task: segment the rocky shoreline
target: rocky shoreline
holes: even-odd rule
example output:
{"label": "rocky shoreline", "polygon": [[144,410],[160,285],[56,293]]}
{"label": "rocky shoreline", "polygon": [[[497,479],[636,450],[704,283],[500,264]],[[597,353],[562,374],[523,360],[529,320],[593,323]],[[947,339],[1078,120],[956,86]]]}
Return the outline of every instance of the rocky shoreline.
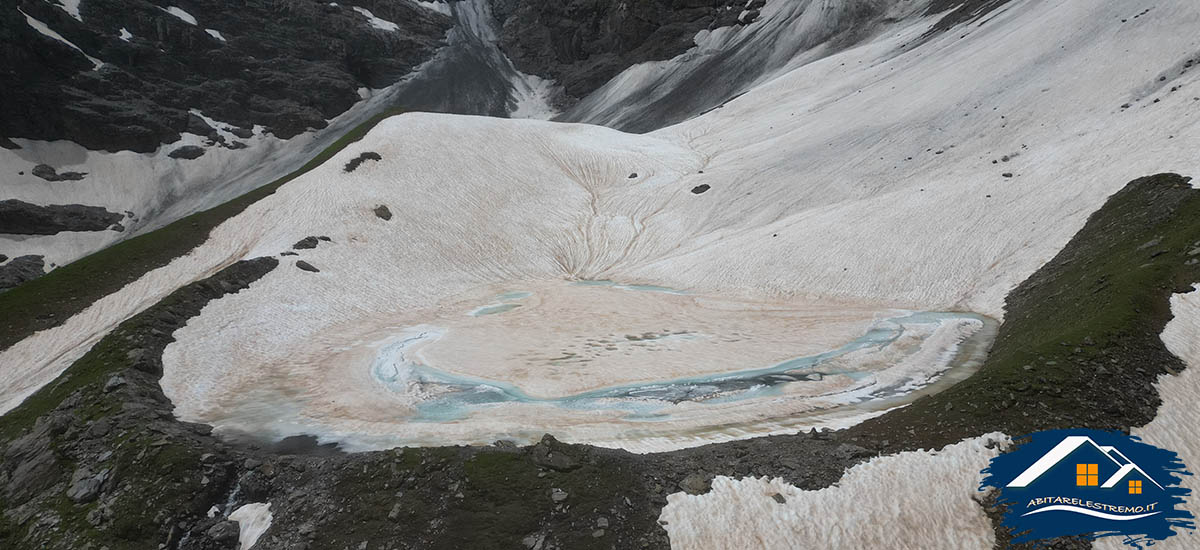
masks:
{"label": "rocky shoreline", "polygon": [[[938,447],[996,430],[1016,436],[1039,428],[1076,427],[1128,429],[1153,419],[1159,402],[1153,383],[1160,374],[1178,372],[1184,364],[1166,350],[1158,336],[1170,316],[1168,298],[1200,280],[1200,231],[1200,193],[1181,176],[1166,174],[1136,180],[1111,198],[1057,256],[1008,295],[1008,314],[986,363],[975,376],[950,389],[846,430],[757,438],[647,455],[558,442],[549,436],[534,446],[442,447],[345,454],[300,437],[273,444],[213,437],[208,426],[178,422],[158,384],[162,352],[174,332],[210,301],[245,288],[280,263],[272,257],[239,262],[202,281],[188,285],[115,329],[57,380],[0,419],[0,510],[0,545],[9,548],[236,548],[236,530],[225,517],[243,503],[270,502],[274,521],[255,549],[338,548],[669,548],[669,542],[657,519],[669,493],[705,493],[714,475],[779,477],[803,489],[819,489],[837,482],[848,467],[882,454]],[[1057,541],[1058,548],[1087,548],[1087,540]]]}

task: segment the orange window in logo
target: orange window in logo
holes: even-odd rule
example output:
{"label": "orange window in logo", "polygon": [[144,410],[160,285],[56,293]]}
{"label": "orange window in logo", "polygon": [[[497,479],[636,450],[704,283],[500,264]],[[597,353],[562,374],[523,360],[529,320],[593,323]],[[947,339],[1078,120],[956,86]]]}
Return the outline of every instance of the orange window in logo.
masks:
{"label": "orange window in logo", "polygon": [[1076,486],[1098,486],[1098,464],[1076,464]]}
{"label": "orange window in logo", "polygon": [[1142,480],[1130,480],[1129,483],[1128,494],[1142,494]]}

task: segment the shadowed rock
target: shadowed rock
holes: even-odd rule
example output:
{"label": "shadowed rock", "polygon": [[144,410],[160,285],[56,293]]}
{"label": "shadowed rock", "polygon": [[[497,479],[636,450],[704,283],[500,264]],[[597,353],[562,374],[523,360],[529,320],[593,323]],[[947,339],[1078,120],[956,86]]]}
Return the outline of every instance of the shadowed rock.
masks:
{"label": "shadowed rock", "polygon": [[191,160],[196,159],[204,155],[206,151],[204,148],[194,145],[188,145],[177,148],[168,154],[169,158]]}
{"label": "shadowed rock", "polygon": [[357,157],[351,160],[345,165],[344,170],[346,172],[352,172],[358,168],[361,164],[367,160],[379,161],[383,158],[377,153],[368,151],[362,153]]}
{"label": "shadowed rock", "polygon": [[54,167],[44,164],[38,164],[31,170],[31,174],[47,181],[55,182],[60,181],[75,181],[83,179],[88,174],[79,172],[70,172],[58,173]]}
{"label": "shadowed rock", "polygon": [[27,235],[51,235],[66,231],[103,231],[117,224],[125,218],[122,214],[107,211],[103,207],[74,204],[40,206],[13,199],[0,201],[0,233]]}

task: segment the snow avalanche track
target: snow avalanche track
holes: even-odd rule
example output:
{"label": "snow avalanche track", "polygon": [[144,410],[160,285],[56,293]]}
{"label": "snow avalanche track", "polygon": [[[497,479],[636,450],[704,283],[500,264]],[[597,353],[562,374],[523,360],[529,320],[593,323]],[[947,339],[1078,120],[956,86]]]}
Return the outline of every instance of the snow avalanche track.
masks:
{"label": "snow avalanche track", "polygon": [[[227,430],[266,429],[252,422],[255,406],[295,423],[268,426],[273,435],[311,433],[366,449],[395,444],[407,432],[435,431],[441,443],[468,442],[536,420],[530,431],[563,433],[566,439],[649,451],[798,428],[765,422],[762,408],[740,407],[722,422],[755,421],[754,429],[638,437],[602,430],[604,410],[505,414],[495,406],[474,423],[455,416],[422,428],[399,413],[432,390],[418,383],[390,387],[369,368],[387,339],[419,327],[479,331],[479,345],[503,350],[541,330],[547,342],[564,345],[568,328],[544,327],[509,338],[506,324],[476,325],[469,314],[501,295],[531,290],[535,307],[609,320],[624,300],[713,327],[707,338],[727,337],[783,310],[795,324],[795,353],[734,367],[686,366],[660,377],[650,359],[640,369],[583,369],[547,379],[528,394],[561,397],[587,390],[755,367],[839,347],[902,311],[966,311],[1001,319],[1004,295],[1059,250],[1106,197],[1135,177],[1166,170],[1195,175],[1200,87],[1184,63],[1199,52],[1200,7],[1189,0],[1145,4],[1048,1],[1012,1],[999,11],[923,42],[920,38],[937,17],[902,19],[865,45],[801,66],[698,118],[644,136],[588,125],[415,113],[387,119],[360,142],[217,228],[203,246],[104,299],[55,329],[40,332],[0,354],[0,364],[22,366],[0,373],[6,411],[62,371],[112,326],[179,287],[243,258],[280,254],[308,235],[332,239],[292,257],[246,291],[214,302],[179,332],[164,354],[163,386],[183,420],[209,422]],[[894,361],[871,369],[874,378],[926,376],[902,356],[948,369],[970,333],[957,323],[929,327],[922,341],[853,358],[857,365]],[[561,289],[571,281],[600,281],[676,289],[691,298],[679,300],[613,288],[583,299]],[[346,161],[370,150],[383,158],[344,173]],[[599,322],[596,336],[641,335]],[[838,426],[864,417],[815,418],[809,425]],[[719,317],[716,302],[746,313],[742,319]],[[516,384],[521,372],[501,381],[459,368],[454,374]],[[419,360],[450,371],[433,348]],[[776,406],[795,391],[751,401]],[[374,215],[381,204],[395,215],[388,221]],[[295,268],[294,259],[311,263],[317,274]],[[645,327],[675,334],[676,326]]]}

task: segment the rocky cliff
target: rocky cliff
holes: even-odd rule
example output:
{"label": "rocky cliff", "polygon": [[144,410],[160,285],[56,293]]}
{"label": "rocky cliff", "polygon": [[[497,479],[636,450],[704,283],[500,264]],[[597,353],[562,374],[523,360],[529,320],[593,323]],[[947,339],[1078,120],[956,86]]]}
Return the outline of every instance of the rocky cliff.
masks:
{"label": "rocky cliff", "polygon": [[[19,0],[0,10],[0,102],[7,112],[0,120],[0,138],[73,141],[93,150],[150,152],[186,131],[208,135],[207,123],[188,114],[192,109],[247,132],[258,124],[285,139],[311,128],[319,128],[360,100],[359,87],[380,88],[391,84],[434,53],[451,24],[449,16],[408,1],[368,0],[338,3],[309,0],[86,0],[58,4],[41,0]],[[0,146],[16,147],[9,139],[0,139]]]}

